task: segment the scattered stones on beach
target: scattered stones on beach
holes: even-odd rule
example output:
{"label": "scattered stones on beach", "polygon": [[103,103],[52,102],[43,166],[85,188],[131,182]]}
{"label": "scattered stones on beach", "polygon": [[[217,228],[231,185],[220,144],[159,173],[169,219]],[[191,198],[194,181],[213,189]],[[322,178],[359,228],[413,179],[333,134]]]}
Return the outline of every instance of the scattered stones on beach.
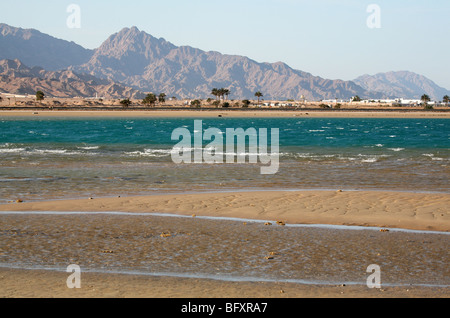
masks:
{"label": "scattered stones on beach", "polygon": [[265,222],[264,225],[269,226],[267,225],[272,225],[272,223],[270,222]]}
{"label": "scattered stones on beach", "polygon": [[389,229],[380,229],[380,232],[389,232]]}
{"label": "scattered stones on beach", "polygon": [[283,221],[276,221],[277,224],[281,226],[285,226],[285,222]]}
{"label": "scattered stones on beach", "polygon": [[274,255],[278,254],[277,253],[272,251],[273,252],[269,252],[267,256],[265,256],[265,259],[270,260],[274,259]]}

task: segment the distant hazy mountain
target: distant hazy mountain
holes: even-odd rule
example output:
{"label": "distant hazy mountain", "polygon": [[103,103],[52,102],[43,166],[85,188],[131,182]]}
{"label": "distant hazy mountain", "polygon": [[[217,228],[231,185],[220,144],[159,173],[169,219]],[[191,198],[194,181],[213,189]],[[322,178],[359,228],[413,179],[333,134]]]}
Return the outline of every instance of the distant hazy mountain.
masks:
{"label": "distant hazy mountain", "polygon": [[30,67],[39,66],[47,70],[59,70],[67,68],[72,65],[78,65],[87,62],[92,55],[94,51],[86,49],[75,43],[55,38],[33,29],[25,29],[13,27],[6,24],[0,23],[0,59],[18,59]]}
{"label": "distant hazy mountain", "polygon": [[[400,97],[418,98],[425,93],[438,100],[450,92],[438,86],[428,79],[420,75],[408,72],[398,72],[382,73],[371,76],[365,74],[353,81],[334,80],[326,79],[298,70],[293,69],[284,63],[259,63],[247,57],[203,51],[189,46],[177,46],[161,38],[156,38],[134,27],[126,28],[112,35],[96,50],[88,50],[72,42],[61,40],[31,29],[22,29],[0,24],[0,59],[19,60],[29,67],[39,66],[48,71],[66,71],[49,75],[44,70],[40,70],[41,81],[53,76],[53,84],[49,88],[56,96],[56,88],[63,90],[68,95],[72,88],[65,90],[63,85],[57,85],[56,79],[65,81],[69,85],[68,78],[75,78],[79,83],[84,82],[87,86],[91,80],[98,84],[100,78],[109,80],[100,85],[113,85],[112,83],[122,83],[110,92],[114,96],[125,86],[134,88],[133,94],[139,94],[138,90],[143,92],[164,93],[169,96],[185,98],[202,98],[213,97],[210,93],[213,88],[228,88],[230,92],[230,99],[254,98],[255,91],[262,91],[264,99],[300,99],[302,95],[308,100],[335,99],[348,99],[356,95],[365,98]],[[14,72],[15,76],[21,76],[20,72]],[[89,74],[95,77],[87,77],[81,74]],[[124,88],[122,92],[132,92],[128,89]],[[10,74],[8,80],[13,80]],[[48,75],[42,77],[43,72]],[[89,91],[86,86],[85,93]],[[79,92],[84,92],[80,87]]]}
{"label": "distant hazy mountain", "polygon": [[412,72],[404,71],[381,73],[373,75],[363,75],[355,79],[354,82],[366,89],[372,91],[376,91],[381,93],[387,97],[399,98],[401,97],[406,98],[419,99],[424,94],[428,94],[433,100],[442,100],[444,95],[450,95],[450,91],[439,86],[429,79],[424,76]]}
{"label": "distant hazy mountain", "polygon": [[351,81],[332,80],[324,79],[301,71],[295,70],[283,63],[258,63],[246,57],[233,55],[226,55],[215,52],[207,52],[188,46],[178,47],[163,39],[158,39],[133,27],[123,29],[119,32],[110,36],[95,52],[89,61],[82,65],[73,68],[80,72],[85,72],[99,77],[108,78],[145,91],[157,93],[164,91],[167,95],[188,98],[198,98],[213,97],[210,93],[212,88],[227,88],[231,90],[230,99],[254,98],[254,93],[259,90],[264,93],[264,99],[298,99],[303,95],[308,99],[349,98],[354,95],[367,96],[367,91]]}
{"label": "distant hazy mountain", "polygon": [[42,90],[47,96],[64,97],[92,97],[96,95],[107,98],[122,98],[123,96],[137,98],[143,98],[144,94],[135,89],[130,88],[113,82],[109,80],[95,78],[94,76],[83,74],[78,74],[70,70],[58,71],[47,71],[39,67],[30,68],[18,60],[5,60],[0,60],[0,92],[5,92],[17,94],[27,94],[34,95],[37,90]]}

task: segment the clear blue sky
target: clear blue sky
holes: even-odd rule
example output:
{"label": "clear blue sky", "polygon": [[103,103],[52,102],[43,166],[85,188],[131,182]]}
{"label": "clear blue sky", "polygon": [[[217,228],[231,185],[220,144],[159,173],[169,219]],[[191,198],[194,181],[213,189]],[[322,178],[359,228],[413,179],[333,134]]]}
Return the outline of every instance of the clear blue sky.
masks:
{"label": "clear blue sky", "polygon": [[[407,70],[427,76],[441,86],[450,89],[450,0],[444,0],[301,0],[168,0],[160,1],[130,0],[126,1],[110,0],[16,0],[0,2],[0,21],[16,27],[33,28],[56,37],[76,42],[86,48],[96,48],[110,35],[125,27],[137,26],[141,30],[158,37],[162,37],[176,45],[188,45],[208,51],[212,50],[228,54],[245,55],[259,62],[284,62],[296,69],[302,70],[324,78],[350,80],[362,74],[374,74],[380,72]],[[78,4],[81,10],[81,29],[67,28],[66,20],[70,14],[66,10],[70,4]],[[380,28],[369,28],[366,21],[373,12],[366,11],[369,4],[376,4],[380,9]]]}

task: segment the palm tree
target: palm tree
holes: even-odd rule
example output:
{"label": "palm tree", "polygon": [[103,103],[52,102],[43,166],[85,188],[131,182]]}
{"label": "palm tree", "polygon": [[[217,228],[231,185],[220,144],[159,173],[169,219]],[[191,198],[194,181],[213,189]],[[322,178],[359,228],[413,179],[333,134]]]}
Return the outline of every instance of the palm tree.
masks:
{"label": "palm tree", "polygon": [[36,100],[39,101],[44,100],[45,94],[41,91],[40,90],[36,92]]}
{"label": "palm tree", "polygon": [[225,91],[225,89],[224,88],[220,88],[219,90],[218,88],[219,99],[224,99]]}
{"label": "palm tree", "polygon": [[431,99],[430,98],[427,94],[423,94],[421,97],[421,99],[424,105],[424,109],[431,109],[433,108],[432,105],[428,105],[428,103]]}
{"label": "palm tree", "polygon": [[424,102],[424,104],[425,104],[430,101],[430,97],[426,94],[422,95],[421,98],[422,102]]}
{"label": "palm tree", "polygon": [[223,95],[227,96],[226,97],[227,100],[228,98],[229,93],[230,95],[230,90],[228,89],[224,89],[226,88],[222,89]]}
{"label": "palm tree", "polygon": [[126,108],[131,104],[131,101],[127,98],[128,99],[124,99],[120,101],[120,105],[121,103],[123,107]]}
{"label": "palm tree", "polygon": [[153,93],[149,93],[149,95],[148,93],[144,99],[143,99],[142,103],[146,105],[152,105],[156,102],[157,98]]}
{"label": "palm tree", "polygon": [[448,108],[448,105],[450,101],[450,97],[447,95],[446,94],[443,98],[443,101]]}
{"label": "palm tree", "polygon": [[257,91],[255,94],[255,95],[258,99],[258,106],[260,102],[260,97],[264,96],[263,95],[260,91]]}
{"label": "palm tree", "polygon": [[158,97],[159,104],[160,103],[164,103],[165,101],[166,94],[164,93],[160,93]]}
{"label": "palm tree", "polygon": [[219,96],[219,90],[217,88],[213,88],[211,92],[212,95],[216,96],[216,100]]}

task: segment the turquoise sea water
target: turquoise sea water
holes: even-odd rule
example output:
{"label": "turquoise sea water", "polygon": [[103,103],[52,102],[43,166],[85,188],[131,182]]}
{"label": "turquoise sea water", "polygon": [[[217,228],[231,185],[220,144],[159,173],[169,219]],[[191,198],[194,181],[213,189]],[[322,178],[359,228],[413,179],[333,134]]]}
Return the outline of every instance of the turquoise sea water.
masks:
{"label": "turquoise sea water", "polygon": [[[182,127],[194,133],[194,118],[116,118],[110,119],[88,118],[75,119],[63,118],[0,118],[0,202],[22,198],[30,200],[95,196],[137,195],[169,192],[246,190],[261,189],[358,189],[450,192],[450,119],[338,118],[202,118],[204,130],[214,127],[225,133],[227,128],[279,128],[279,168],[276,174],[263,176],[260,172],[261,163],[185,164],[174,164],[170,152],[178,140],[171,140],[172,130]],[[204,147],[211,141],[204,141]]]}

